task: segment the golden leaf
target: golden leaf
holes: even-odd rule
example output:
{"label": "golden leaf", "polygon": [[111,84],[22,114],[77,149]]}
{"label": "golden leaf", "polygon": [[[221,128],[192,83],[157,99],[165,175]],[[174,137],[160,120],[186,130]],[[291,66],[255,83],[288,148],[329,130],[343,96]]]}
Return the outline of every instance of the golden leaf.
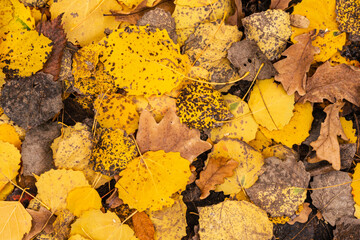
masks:
{"label": "golden leaf", "polygon": [[20,159],[21,157],[20,152],[15,146],[11,144],[0,140],[0,190],[4,188],[9,181],[13,179],[18,175],[18,171],[20,167]]}

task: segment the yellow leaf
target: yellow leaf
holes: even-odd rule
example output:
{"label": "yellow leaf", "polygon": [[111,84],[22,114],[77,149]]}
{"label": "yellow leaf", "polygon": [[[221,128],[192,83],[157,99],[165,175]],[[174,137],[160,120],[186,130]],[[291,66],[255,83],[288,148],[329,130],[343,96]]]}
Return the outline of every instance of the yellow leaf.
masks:
{"label": "yellow leaf", "polygon": [[353,178],[351,185],[352,189],[352,193],[354,197],[354,200],[356,204],[360,205],[360,165],[358,162],[357,164],[354,171]]}
{"label": "yellow leaf", "polygon": [[293,15],[296,14],[304,16],[310,21],[310,25],[306,28],[302,28],[292,27],[292,32],[291,39],[294,43],[293,39],[297,36],[315,29],[320,30],[338,30],[338,25],[336,21],[336,17],[335,8],[336,0],[319,0],[314,4],[313,0],[304,0],[297,4],[294,8]]}
{"label": "yellow leaf", "polygon": [[309,135],[309,133],[313,119],[312,112],[313,109],[311,103],[307,102],[304,104],[299,103],[295,104],[294,113],[288,124],[281,128],[283,129],[270,131],[266,128],[260,126],[260,129],[264,134],[267,138],[272,139],[285,145],[291,148],[295,144],[301,144]]}
{"label": "yellow leaf", "polygon": [[120,178],[116,185],[119,192],[119,197],[132,208],[136,208],[139,212],[148,209],[151,211],[158,210],[167,206],[171,206],[175,201],[169,197],[177,191],[184,190],[191,174],[189,167],[189,161],[181,157],[179,153],[172,152],[166,153],[163,150],[154,152],[151,151],[147,152],[142,156],[135,159],[129,163],[126,169],[119,173]]}
{"label": "yellow leaf", "polygon": [[331,58],[333,55],[339,51],[341,51],[346,42],[346,33],[342,33],[337,30],[333,30],[326,32],[323,37],[319,36],[319,35],[312,41],[312,45],[319,48],[320,49],[320,53],[314,55],[314,61],[319,62],[324,62]]}
{"label": "yellow leaf", "polygon": [[[8,182],[1,190],[0,193],[0,200],[2,201],[6,200],[7,196],[11,193],[12,193],[14,189],[14,185],[12,183]],[[16,182],[16,179],[13,179],[13,182]]]}
{"label": "yellow leaf", "polygon": [[268,139],[259,129],[256,134],[256,135],[255,139],[249,142],[248,144],[252,147],[256,149],[257,151],[261,152],[266,148],[272,145],[272,140]]}
{"label": "yellow leaf", "polygon": [[340,121],[344,132],[349,141],[347,142],[351,143],[355,143],[357,142],[356,129],[353,128],[353,122],[350,120],[346,120],[345,117],[340,117]]}
{"label": "yellow leaf", "polygon": [[213,128],[210,133],[212,142],[217,142],[223,138],[227,138],[238,139],[243,141],[248,142],[255,139],[256,134],[258,127],[258,125],[254,119],[246,102],[241,100],[240,98],[234,95],[228,94],[223,97],[230,111],[234,115],[234,119],[228,122],[217,128]]}
{"label": "yellow leaf", "polygon": [[8,124],[0,124],[0,140],[4,142],[8,142],[12,144],[19,149],[21,148],[21,141],[19,135],[16,131],[16,130],[12,125]]}
{"label": "yellow leaf", "polygon": [[148,26],[133,26],[115,30],[108,36],[101,41],[101,45],[104,46],[103,55],[100,60],[104,62],[104,71],[114,77],[116,86],[120,88],[124,88],[130,95],[142,95],[149,96],[154,94],[161,95],[172,90],[179,85],[187,72],[188,64],[188,59],[186,55],[181,55],[179,46],[173,43],[166,30],[157,30],[154,32],[149,29]]}
{"label": "yellow leaf", "polygon": [[248,103],[256,122],[269,130],[278,130],[283,128],[290,120],[293,115],[294,103],[294,94],[288,96],[287,94],[281,85],[276,84],[271,78],[266,80],[260,80],[255,84],[251,93],[250,98]]}
{"label": "yellow leaf", "polygon": [[21,157],[20,152],[15,146],[11,144],[0,140],[0,190],[4,188],[9,181],[13,179],[18,175],[18,171],[20,167],[20,159]]}
{"label": "yellow leaf", "polygon": [[169,240],[180,239],[186,235],[186,229],[187,225],[186,220],[186,212],[187,208],[181,198],[178,198],[175,202],[171,207],[167,207],[161,210],[155,211],[150,212],[149,216],[154,225],[155,229],[156,229],[155,234],[156,239],[161,240]]}
{"label": "yellow leaf", "polygon": [[260,169],[264,163],[261,153],[257,151],[244,142],[238,140],[232,139],[226,139],[221,141],[214,145],[212,153],[210,153],[209,158],[225,158],[232,159],[238,162],[239,164],[237,168],[235,168],[233,176],[226,178],[224,183],[217,186],[215,191],[224,191],[224,194],[229,194],[238,193],[243,188],[249,188],[257,181]]}
{"label": "yellow leaf", "polygon": [[[183,45],[189,36],[193,33],[196,26],[202,23],[208,22],[212,22],[223,18],[226,13],[227,16],[232,14],[231,0],[223,0],[195,1],[181,1],[176,1],[176,5],[172,17],[174,18],[176,26],[176,30],[178,37],[177,42],[178,40],[179,45]],[[211,9],[211,11],[208,10]]]}
{"label": "yellow leaf", "polygon": [[99,95],[97,99],[95,100],[94,107],[96,111],[96,119],[99,123],[101,127],[106,128],[110,128],[115,129],[120,128],[124,130],[129,134],[133,134],[138,127],[139,115],[136,109],[136,106],[131,99],[120,94],[114,94],[116,93],[108,95]]}
{"label": "yellow leaf", "polygon": [[134,140],[126,134],[123,130],[119,129],[113,130],[105,129],[102,133],[98,143],[94,149],[91,157],[91,161],[95,163],[94,170],[108,176],[113,176],[121,171],[126,168],[128,163],[134,158],[138,155],[138,154]]}
{"label": "yellow leaf", "polygon": [[66,199],[67,205],[67,209],[71,211],[75,216],[80,217],[82,213],[89,210],[96,209],[100,210],[102,206],[101,199],[97,191],[93,188],[89,186],[85,187],[80,187],[76,188],[69,192],[69,193]]}
{"label": "yellow leaf", "polygon": [[358,61],[354,60],[349,60],[342,56],[341,56],[340,52],[336,52],[329,60],[332,66],[333,66],[344,63],[350,66],[354,66],[359,67],[360,65],[360,63]]}
{"label": "yellow leaf", "polygon": [[359,204],[355,204],[354,207],[355,207],[355,211],[354,216],[359,219],[360,219],[360,205]]}
{"label": "yellow leaf", "polygon": [[6,114],[2,114],[0,117],[0,125],[3,124],[8,124],[14,127],[16,131],[19,136],[20,140],[24,140],[25,139],[26,131],[26,130],[15,124]]}
{"label": "yellow leaf", "polygon": [[77,171],[61,169],[59,170],[51,170],[41,174],[36,183],[36,186],[38,190],[38,194],[37,197],[47,205],[54,212],[59,211],[66,208],[66,198],[69,192],[73,189],[77,187],[89,186],[88,182],[84,175],[81,171]]}
{"label": "yellow leaf", "polygon": [[51,15],[53,19],[64,13],[62,20],[65,32],[66,32],[68,40],[75,44],[80,44],[82,47],[98,41],[105,36],[104,31],[106,29],[113,30],[120,24],[115,19],[115,17],[109,16],[104,16],[104,14],[110,14],[110,10],[114,11],[122,9],[116,0],[93,0],[89,1],[77,0],[59,0],[53,2],[50,7]]}
{"label": "yellow leaf", "polygon": [[13,71],[18,75],[23,77],[28,76],[38,71],[43,68],[44,63],[50,55],[52,48],[52,41],[43,35],[34,30],[29,31],[19,30],[17,31],[12,31],[11,34],[7,34],[4,41],[0,42],[0,66],[9,71]]}
{"label": "yellow leaf", "polygon": [[1,211],[0,216],[0,239],[9,240],[19,240],[23,239],[24,234],[29,232],[31,228],[32,222],[31,224],[32,219],[29,213],[25,209],[21,203],[17,201],[0,201],[0,207]]}
{"label": "yellow leaf", "polygon": [[88,240],[88,238],[86,238],[78,234],[72,236],[67,240]]}
{"label": "yellow leaf", "polygon": [[290,20],[289,14],[284,11],[280,10],[266,10],[268,11],[257,13],[251,14],[251,15],[242,19],[242,22],[245,28],[245,34],[248,39],[255,41],[261,50],[266,56],[268,59],[273,60],[279,57],[284,50],[286,46],[287,42],[291,35]]}
{"label": "yellow leaf", "polygon": [[199,208],[199,216],[200,214],[199,222],[200,228],[199,232],[201,240],[226,239],[236,239],[257,240],[261,239],[264,240],[268,240],[272,239],[273,233],[273,225],[269,220],[265,211],[250,202],[244,201],[226,201],[215,205]]}
{"label": "yellow leaf", "polygon": [[133,231],[127,224],[122,224],[116,214],[112,212],[103,213],[99,210],[91,210],[84,213],[72,224],[71,229],[70,235],[72,236],[78,234],[84,237],[88,237],[93,240],[133,240],[137,239],[134,235]]}

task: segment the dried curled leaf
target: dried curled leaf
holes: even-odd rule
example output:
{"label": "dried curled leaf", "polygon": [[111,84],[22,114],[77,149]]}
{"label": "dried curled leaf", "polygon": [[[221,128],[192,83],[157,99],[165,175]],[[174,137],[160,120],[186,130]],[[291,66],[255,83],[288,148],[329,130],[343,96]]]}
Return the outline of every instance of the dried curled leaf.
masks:
{"label": "dried curled leaf", "polygon": [[124,88],[130,95],[142,95],[149,96],[154,94],[161,95],[172,90],[179,85],[187,71],[188,59],[186,55],[181,55],[179,46],[173,43],[166,30],[157,30],[154,32],[147,26],[132,26],[112,31],[110,35],[103,39],[100,44],[104,47],[103,55],[100,59],[104,64],[104,70],[114,78],[116,86],[120,88]]}
{"label": "dried curled leaf", "polygon": [[338,136],[341,136],[344,140],[348,140],[342,128],[341,123],[339,117],[339,112],[345,103],[341,102],[337,102],[337,103],[327,106],[324,110],[327,114],[325,121],[321,124],[320,135],[317,140],[310,144],[314,149],[316,151],[316,155],[319,160],[326,160],[330,163],[335,170],[340,170],[341,166],[340,152],[340,148],[338,140]]}
{"label": "dried curled leaf", "polygon": [[173,109],[169,109],[161,121],[157,124],[151,113],[147,110],[145,110],[141,113],[139,123],[139,129],[137,133],[136,140],[139,146],[141,152],[163,150],[166,152],[179,152],[182,157],[192,162],[197,156],[211,148],[211,144],[200,139],[200,132],[196,129],[189,129],[185,124],[181,123],[179,118]]}
{"label": "dried curled leaf", "polygon": [[204,199],[210,195],[210,190],[215,190],[217,184],[218,185],[224,183],[226,177],[230,177],[234,174],[234,170],[239,164],[237,161],[230,159],[222,157],[214,158],[216,157],[210,157],[206,166],[204,170],[200,172],[200,178],[195,181],[196,185],[200,188],[202,193],[199,199]]}
{"label": "dried curled leaf", "polygon": [[191,128],[203,129],[204,128],[210,128],[219,125],[219,122],[227,120],[232,116],[223,99],[220,92],[214,90],[211,86],[201,83],[196,82],[191,84],[186,85],[180,92],[179,96],[177,98],[177,112],[182,122],[186,124]]}
{"label": "dried curled leaf", "polygon": [[158,210],[167,206],[171,206],[175,201],[169,197],[179,190],[184,190],[190,176],[189,161],[181,157],[179,153],[170,152],[169,154],[162,151],[155,152],[149,151],[142,156],[135,159],[129,163],[126,169],[122,171],[119,175],[121,178],[116,184],[121,199],[132,208],[136,208],[139,212],[148,209],[151,211]]}
{"label": "dried curled leaf", "polygon": [[20,157],[21,159],[20,151],[13,145],[7,142],[4,142],[0,140],[0,173],[1,171],[0,178],[0,190],[4,188],[9,181],[13,179],[18,175],[18,171],[20,167]]}
{"label": "dried curled leaf", "polygon": [[4,41],[1,41],[0,48],[0,68],[4,68],[5,72],[6,71],[23,77],[28,76],[42,69],[45,62],[50,55],[52,47],[52,41],[43,35],[39,35],[38,31],[33,30],[27,31],[21,30],[13,31],[5,36]]}

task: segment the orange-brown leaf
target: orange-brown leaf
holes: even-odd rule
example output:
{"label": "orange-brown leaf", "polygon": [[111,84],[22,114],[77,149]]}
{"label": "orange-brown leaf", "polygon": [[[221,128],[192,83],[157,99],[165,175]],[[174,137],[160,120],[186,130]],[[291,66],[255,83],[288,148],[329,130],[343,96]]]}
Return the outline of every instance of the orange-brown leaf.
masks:
{"label": "orange-brown leaf", "polygon": [[326,160],[330,163],[335,170],[340,170],[341,166],[340,152],[340,148],[338,140],[338,136],[341,136],[345,141],[347,138],[342,128],[342,126],[339,117],[339,112],[345,103],[341,102],[334,103],[328,106],[323,110],[327,113],[327,116],[322,124],[321,123],[320,135],[317,140],[311,143],[311,145],[316,151],[316,155],[318,159],[322,160]]}
{"label": "orange-brown leaf", "polygon": [[271,0],[271,3],[269,9],[279,9],[283,10],[287,8],[288,8],[289,2],[292,0]]}
{"label": "orange-brown leaf", "polygon": [[132,218],[135,234],[140,240],[154,240],[155,238],[155,231],[154,226],[148,215],[144,212],[137,212]]}
{"label": "orange-brown leaf", "polygon": [[158,124],[152,115],[148,110],[144,110],[141,114],[139,121],[139,129],[136,138],[138,144],[141,152],[163,150],[166,152],[179,152],[182,157],[192,162],[198,155],[211,148],[211,144],[200,139],[200,132],[195,129],[189,129],[186,125],[181,123],[179,118],[173,109],[169,109],[162,120]]}
{"label": "orange-brown leaf", "polygon": [[196,181],[196,185],[200,188],[202,193],[199,199],[203,199],[210,195],[210,190],[215,190],[216,185],[224,183],[224,179],[227,177],[231,177],[234,173],[234,169],[240,164],[235,160],[222,157],[216,158],[210,158],[208,163],[206,167],[200,174],[200,178]]}
{"label": "orange-brown leaf", "polygon": [[298,42],[291,46],[285,51],[281,54],[288,57],[274,64],[274,66],[279,74],[275,75],[275,80],[281,82],[284,88],[289,95],[293,94],[296,90],[300,95],[305,95],[306,78],[306,74],[309,70],[311,64],[313,60],[314,51],[315,49],[312,45],[310,34],[306,33],[298,36],[294,39]]}

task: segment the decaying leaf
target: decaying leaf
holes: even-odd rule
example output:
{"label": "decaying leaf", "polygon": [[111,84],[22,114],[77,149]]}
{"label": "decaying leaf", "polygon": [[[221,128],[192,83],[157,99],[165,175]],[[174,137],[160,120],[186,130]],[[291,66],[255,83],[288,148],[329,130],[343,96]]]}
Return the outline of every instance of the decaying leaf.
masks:
{"label": "decaying leaf", "polygon": [[360,33],[360,24],[359,19],[360,15],[359,13],[360,3],[356,0],[337,0],[336,3],[336,13],[337,17],[336,19],[339,24],[339,30],[343,32],[346,32],[350,34],[350,37],[351,41],[353,39],[359,41]]}
{"label": "decaying leaf", "polygon": [[293,115],[294,103],[294,95],[288,95],[285,91],[282,86],[277,84],[271,79],[258,81],[254,86],[248,103],[256,122],[260,125],[265,126],[269,131],[282,129],[290,120]]}
{"label": "decaying leaf", "polygon": [[263,168],[264,173],[260,175],[258,181],[251,187],[245,190],[252,202],[266,211],[273,217],[288,216],[293,216],[299,205],[303,203],[306,197],[306,188],[310,180],[310,174],[305,169],[303,162],[297,162],[295,156],[289,155],[286,160],[281,160],[275,157],[266,158]]}
{"label": "decaying leaf", "polygon": [[196,82],[187,85],[181,89],[179,96],[177,98],[177,112],[182,122],[186,124],[191,128],[203,129],[204,128],[209,128],[220,125],[222,121],[230,120],[228,119],[233,116],[228,109],[221,95],[221,93],[215,90],[210,86],[203,83]]}
{"label": "decaying leaf", "polygon": [[97,191],[93,188],[89,186],[85,186],[87,187],[79,187],[75,188],[69,192],[66,199],[67,205],[67,209],[73,214],[77,217],[80,217],[82,213],[86,212],[86,211],[94,209],[100,209],[102,206],[101,199]]}
{"label": "decaying leaf", "polygon": [[181,198],[177,198],[171,207],[167,207],[161,210],[155,211],[150,212],[149,216],[154,225],[155,229],[155,235],[157,240],[161,240],[180,239],[186,235],[186,229],[187,225],[186,220],[186,210],[187,208]]}
{"label": "decaying leaf", "polygon": [[121,178],[116,184],[121,199],[132,208],[136,208],[139,212],[148,209],[151,211],[158,210],[164,207],[173,205],[174,201],[171,197],[171,195],[180,190],[184,190],[189,178],[191,174],[189,167],[189,161],[181,157],[179,153],[169,152],[159,151],[155,152],[149,151],[141,156],[136,158],[128,164],[126,169],[122,171],[119,175]]}
{"label": "decaying leaf", "polygon": [[96,110],[96,114],[95,118],[99,123],[101,127],[115,129],[119,128],[125,130],[129,134],[133,134],[138,127],[139,114],[136,109],[136,105],[132,102],[130,98],[123,96],[124,95],[113,93],[115,94],[109,94],[99,95],[94,103],[94,107]]}
{"label": "decaying leaf", "polygon": [[238,139],[247,142],[251,141],[255,138],[258,127],[258,125],[253,117],[247,104],[247,103],[234,95],[228,94],[223,97],[231,113],[235,118],[225,123],[221,127],[211,129],[210,134],[211,139],[213,142],[217,142],[223,138]]}
{"label": "decaying leaf", "polygon": [[297,14],[294,14],[290,15],[290,18],[291,26],[299,28],[308,28],[310,24],[309,18],[308,20],[305,16],[304,16]]}
{"label": "decaying leaf", "polygon": [[38,234],[45,228],[44,231],[46,231],[46,229],[52,229],[52,225],[48,223],[49,219],[51,218],[53,214],[43,206],[40,206],[40,207],[38,211],[31,209],[27,208],[26,211],[31,215],[32,219],[32,224],[30,232],[24,236],[23,240],[30,240]]}
{"label": "decaying leaf", "polygon": [[351,239],[359,239],[360,237],[360,219],[356,219],[352,217],[342,217],[344,218],[339,218],[336,222],[336,228],[334,232],[334,240]]}
{"label": "decaying leaf", "polygon": [[249,16],[242,19],[242,22],[245,28],[245,34],[248,39],[254,40],[262,51],[267,57],[268,59],[273,60],[279,57],[286,46],[287,40],[291,37],[290,19],[289,14],[284,11],[280,10],[266,10],[268,11],[253,14]]}
{"label": "decaying leaf", "polygon": [[118,129],[113,130],[109,129],[104,129],[98,142],[94,149],[91,157],[91,161],[95,163],[94,170],[101,173],[109,176],[113,176],[121,171],[126,168],[127,164],[138,155],[138,154],[134,140],[123,131],[124,130]]}
{"label": "decaying leaf", "polygon": [[57,217],[53,223],[54,235],[55,236],[51,236],[55,239],[64,240],[69,238],[70,231],[71,229],[71,225],[75,218],[75,217],[69,210],[65,209],[63,210],[62,210],[57,213]]}
{"label": "decaying leaf", "polygon": [[222,157],[214,158],[216,157],[210,157],[206,166],[204,170],[200,172],[200,178],[195,181],[197,186],[201,189],[202,195],[201,193],[200,199],[204,199],[210,195],[210,190],[215,190],[217,184],[218,185],[224,183],[226,177],[231,177],[234,173],[235,169],[240,163],[234,160]]}
{"label": "decaying leaf", "polygon": [[224,183],[216,187],[215,191],[222,191],[226,194],[235,194],[239,192],[244,188],[249,188],[256,182],[258,178],[259,172],[264,162],[263,158],[260,152],[257,151],[244,142],[239,140],[231,139],[224,139],[214,145],[212,152],[209,156],[209,158],[219,158],[232,159],[238,162],[238,165],[232,177],[226,177]]}
{"label": "decaying leaf", "polygon": [[291,0],[271,0],[271,3],[269,8],[272,9],[279,9],[284,10],[289,7],[288,6]]}
{"label": "decaying leaf", "polygon": [[302,223],[306,223],[308,221],[310,213],[312,212],[312,209],[308,206],[310,206],[310,204],[306,202],[302,204],[302,209],[298,215],[298,216],[293,219],[292,219],[287,223],[291,225],[292,225],[297,222]]}
{"label": "decaying leaf", "polygon": [[296,90],[300,96],[305,94],[305,90],[307,74],[313,61],[315,49],[312,44],[310,34],[304,34],[299,36],[294,39],[298,42],[291,46],[281,54],[286,57],[286,58],[275,63],[274,66],[279,74],[275,75],[275,80],[281,82],[284,88],[289,95],[293,94]]}
{"label": "decaying leaf", "polygon": [[261,65],[261,64],[265,64],[264,65],[259,73],[257,79],[268,79],[274,77],[276,73],[276,71],[269,59],[267,58],[254,41],[247,39],[234,43],[233,43],[228,51],[227,57],[237,70],[239,75],[242,76],[247,72],[250,74],[243,79],[251,82],[253,80]]}
{"label": "decaying leaf", "polygon": [[1,210],[0,217],[0,227],[1,225],[0,238],[3,239],[19,240],[23,239],[24,234],[28,233],[30,231],[32,223],[31,222],[32,219],[29,213],[25,209],[23,205],[18,201],[0,201],[0,206]]}
{"label": "decaying leaf", "polygon": [[312,77],[308,78],[306,86],[306,94],[299,101],[322,102],[324,98],[331,102],[335,102],[337,100],[345,99],[354,104],[360,107],[360,94],[358,94],[358,90],[360,87],[360,71],[349,66],[345,64],[340,64],[335,66],[331,66],[330,62],[326,62],[318,67],[315,73]]}
{"label": "decaying leaf", "polygon": [[140,239],[141,240],[154,240],[155,238],[155,231],[154,226],[148,215],[144,212],[137,212],[132,216],[132,220],[136,237]]}
{"label": "decaying leaf", "polygon": [[311,194],[312,202],[314,206],[318,208],[325,219],[327,221],[334,226],[337,219],[347,217],[353,217],[354,211],[354,205],[355,203],[351,194],[351,188],[350,183],[344,185],[344,183],[351,182],[351,178],[349,177],[348,173],[339,171],[333,171],[328,173],[320,175],[314,177],[312,182],[310,184],[311,188],[315,188]]}
{"label": "decaying leaf", "polygon": [[49,39],[43,35],[39,35],[37,31],[33,30],[29,31],[19,30],[17,31],[11,31],[11,34],[7,34],[5,38],[1,43],[0,54],[0,68],[4,68],[5,71],[14,74],[18,75],[22,77],[29,76],[34,73],[42,69],[44,63],[50,55],[52,47],[52,43],[50,39]]}
{"label": "decaying leaf", "polygon": [[335,170],[340,170],[341,166],[340,152],[340,148],[338,140],[338,135],[345,140],[348,140],[342,128],[341,123],[339,117],[339,113],[340,109],[344,106],[344,102],[338,102],[327,106],[324,110],[327,114],[325,121],[321,124],[320,135],[317,140],[310,144],[314,149],[316,151],[316,155],[319,160],[326,160],[330,163]]}
{"label": "decaying leaf", "polygon": [[199,208],[200,219],[199,220],[200,228],[199,233],[202,240],[209,240],[220,237],[222,239],[237,239],[256,240],[260,239],[269,240],[273,237],[273,226],[267,216],[266,212],[250,202],[244,201],[226,201],[215,205]]}
{"label": "decaying leaf", "polygon": [[1,106],[4,110],[5,114],[18,125],[26,129],[29,129],[37,126],[47,121],[52,118],[62,109],[63,105],[61,97],[61,84],[53,81],[53,78],[50,74],[38,73],[30,77],[11,79],[4,84],[1,94]]}
{"label": "decaying leaf", "polygon": [[103,39],[100,43],[104,47],[103,55],[100,59],[104,64],[104,70],[114,78],[116,86],[120,88],[124,88],[130,95],[142,95],[149,96],[154,94],[161,95],[172,90],[179,85],[187,72],[188,64],[188,59],[186,55],[181,55],[179,47],[170,39],[166,30],[158,30],[154,32],[147,26],[132,26],[112,31],[112,33]]}
{"label": "decaying leaf", "polygon": [[20,160],[21,156],[19,150],[13,145],[7,142],[4,142],[0,140],[0,190],[4,188],[9,181],[13,179],[18,175],[18,171],[20,167]]}
{"label": "decaying leaf", "polygon": [[294,113],[288,124],[284,126],[281,130],[276,130],[270,131],[264,127],[260,127],[260,129],[268,139],[273,139],[277,142],[279,142],[291,148],[295,144],[299,145],[309,136],[309,132],[311,128],[312,124],[314,118],[312,114],[313,108],[311,103],[307,102],[305,104],[297,103],[295,104]]}
{"label": "decaying leaf", "polygon": [[126,224],[122,224],[120,220],[116,214],[112,212],[103,213],[99,210],[91,210],[82,214],[71,226],[71,230],[70,235],[72,236],[78,234],[84,237],[90,237],[94,240],[101,240],[105,239],[110,240],[115,240],[124,239],[135,240],[136,238],[132,229]]}
{"label": "decaying leaf", "polygon": [[77,187],[89,186],[89,185],[83,173],[80,171],[66,170],[63,169],[59,170],[51,170],[43,174],[38,177],[36,184],[38,191],[37,197],[50,207],[53,212],[59,211],[66,208],[66,198],[69,192],[73,189]]}
{"label": "decaying leaf", "polygon": [[139,146],[141,152],[163,150],[166,152],[179,152],[182,157],[192,162],[197,156],[211,148],[211,144],[200,139],[200,132],[196,129],[189,129],[185,124],[181,123],[179,118],[173,109],[169,109],[161,121],[157,124],[151,113],[147,110],[145,110],[141,113],[139,123],[139,129],[136,136],[136,140]]}

